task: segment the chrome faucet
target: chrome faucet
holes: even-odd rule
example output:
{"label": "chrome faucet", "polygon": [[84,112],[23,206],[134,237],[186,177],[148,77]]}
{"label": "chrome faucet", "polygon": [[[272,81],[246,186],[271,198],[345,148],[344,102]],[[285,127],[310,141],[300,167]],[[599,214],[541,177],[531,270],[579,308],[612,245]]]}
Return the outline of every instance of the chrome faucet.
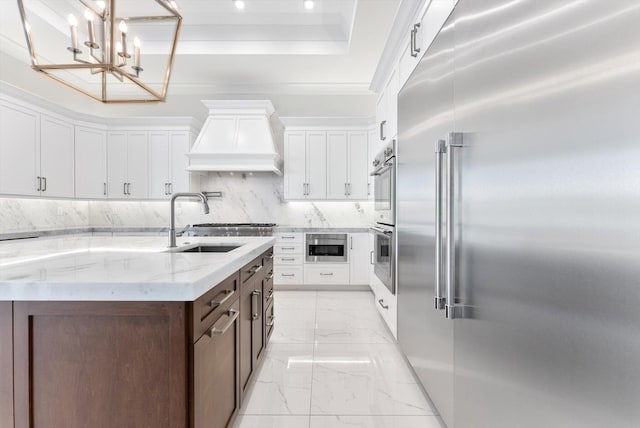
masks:
{"label": "chrome faucet", "polygon": [[176,199],[184,197],[184,198],[191,197],[199,197],[202,202],[205,214],[208,214],[210,210],[208,205],[207,198],[203,193],[174,193],[170,200],[170,218],[169,241],[169,248],[173,248],[177,247],[176,242],[175,217],[175,203]]}

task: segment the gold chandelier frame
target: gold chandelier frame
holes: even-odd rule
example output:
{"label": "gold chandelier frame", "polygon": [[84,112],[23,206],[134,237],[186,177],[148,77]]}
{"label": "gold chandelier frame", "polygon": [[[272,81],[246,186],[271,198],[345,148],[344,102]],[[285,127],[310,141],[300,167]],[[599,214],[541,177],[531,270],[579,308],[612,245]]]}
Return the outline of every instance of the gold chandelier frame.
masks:
{"label": "gold chandelier frame", "polygon": [[[17,0],[31,61],[31,68],[59,83],[103,103],[138,103],[161,102],[165,101],[174,61],[178,39],[182,25],[182,17],[170,0],[153,0],[172,15],[164,16],[150,16],[116,17],[116,0],[107,0],[108,7],[101,12],[85,0],[77,0],[102,20],[104,40],[108,45],[103,51],[103,58],[98,58],[91,53],[91,57],[95,59],[96,63],[83,60],[76,58],[79,51],[70,49],[76,63],[62,64],[39,64],[36,54],[30,27],[25,11],[23,0]],[[116,21],[123,21],[127,23],[158,21],[176,21],[176,25],[167,68],[165,73],[161,92],[156,91],[140,80],[139,74],[142,69],[133,67],[136,73],[128,73],[118,64],[119,54],[116,50]],[[93,74],[101,73],[101,96],[97,96],[49,72],[53,70],[66,70],[86,69]],[[151,99],[109,99],[107,74],[111,74],[121,82],[125,79],[136,85],[150,95]],[[107,41],[107,25],[111,28]]]}

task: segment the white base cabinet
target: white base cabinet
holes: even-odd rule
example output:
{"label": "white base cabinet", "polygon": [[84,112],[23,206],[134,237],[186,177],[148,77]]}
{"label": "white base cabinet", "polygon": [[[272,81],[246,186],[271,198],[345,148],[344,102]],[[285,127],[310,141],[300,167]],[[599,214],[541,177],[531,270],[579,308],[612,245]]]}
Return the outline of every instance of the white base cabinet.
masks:
{"label": "white base cabinet", "polygon": [[312,263],[304,265],[304,284],[315,285],[321,285],[325,284],[329,285],[346,284],[350,284],[349,271],[349,264],[347,263],[338,264],[326,263]]}

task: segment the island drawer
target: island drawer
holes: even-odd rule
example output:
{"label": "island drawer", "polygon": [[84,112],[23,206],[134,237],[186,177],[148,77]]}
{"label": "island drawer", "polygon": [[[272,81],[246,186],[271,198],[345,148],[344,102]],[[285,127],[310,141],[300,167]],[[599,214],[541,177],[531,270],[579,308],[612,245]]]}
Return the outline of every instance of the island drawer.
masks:
{"label": "island drawer", "polygon": [[240,294],[239,289],[239,274],[235,273],[197,299],[193,304],[193,332],[194,330],[193,338],[194,342],[211,327],[213,323],[233,302],[237,300]]}
{"label": "island drawer", "polygon": [[241,284],[245,284],[259,272],[263,270],[263,255],[256,258],[251,262],[244,266],[240,271],[240,278]]}

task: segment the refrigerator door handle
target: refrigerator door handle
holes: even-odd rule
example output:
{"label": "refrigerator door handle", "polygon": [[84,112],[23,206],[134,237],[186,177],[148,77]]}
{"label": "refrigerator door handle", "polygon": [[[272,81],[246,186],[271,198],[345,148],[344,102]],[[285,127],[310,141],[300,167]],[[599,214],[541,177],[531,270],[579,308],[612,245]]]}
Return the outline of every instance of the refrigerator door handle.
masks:
{"label": "refrigerator door handle", "polygon": [[447,200],[446,229],[447,233],[446,240],[446,301],[445,310],[446,318],[451,319],[459,318],[463,317],[456,308],[455,299],[456,261],[455,257],[456,253],[455,248],[455,159],[456,149],[463,146],[463,133],[450,133],[447,145],[447,172],[446,195]]}
{"label": "refrigerator door handle", "polygon": [[442,237],[443,205],[442,201],[443,181],[443,159],[447,152],[447,144],[445,140],[438,140],[435,145],[435,162],[435,173],[436,177],[435,184],[435,282],[434,305],[436,310],[440,310],[444,309],[447,301],[443,295],[442,284],[442,256],[443,248]]}

